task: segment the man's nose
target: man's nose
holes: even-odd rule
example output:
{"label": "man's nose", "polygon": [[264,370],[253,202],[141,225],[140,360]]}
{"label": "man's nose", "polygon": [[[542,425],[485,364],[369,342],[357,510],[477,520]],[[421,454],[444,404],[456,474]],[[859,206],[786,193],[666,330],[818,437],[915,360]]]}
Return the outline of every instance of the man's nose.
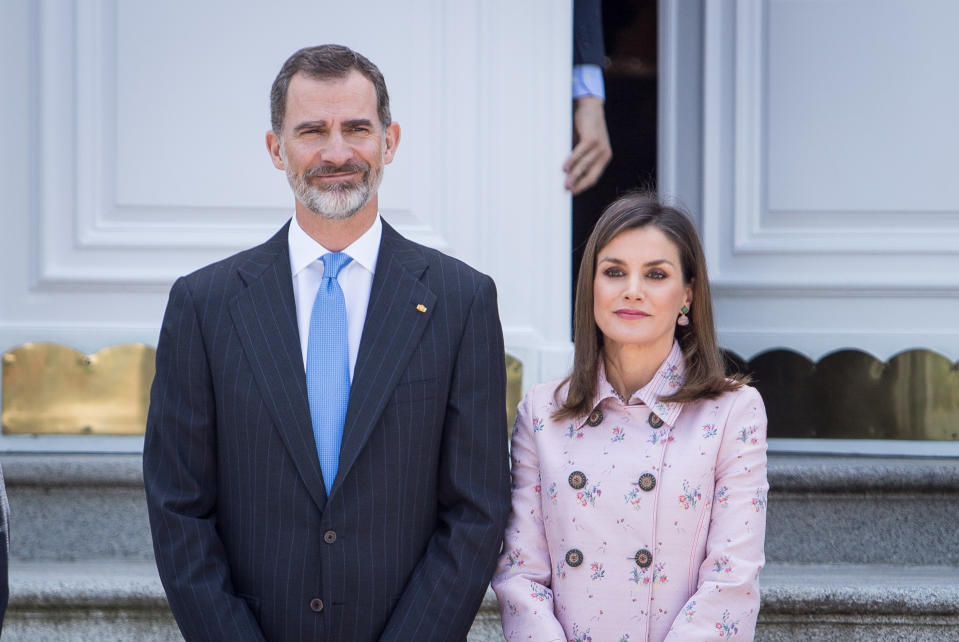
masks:
{"label": "man's nose", "polygon": [[337,166],[343,165],[353,157],[353,150],[340,132],[335,131],[330,134],[321,150],[321,160],[327,163]]}

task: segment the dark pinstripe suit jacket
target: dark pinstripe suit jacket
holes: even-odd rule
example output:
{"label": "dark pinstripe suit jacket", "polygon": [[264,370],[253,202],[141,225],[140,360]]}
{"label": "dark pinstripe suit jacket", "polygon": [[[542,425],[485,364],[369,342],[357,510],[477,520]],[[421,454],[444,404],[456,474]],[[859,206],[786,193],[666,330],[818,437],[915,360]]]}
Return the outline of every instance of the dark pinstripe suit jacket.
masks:
{"label": "dark pinstripe suit jacket", "polygon": [[504,350],[493,282],[461,262],[406,240],[385,223],[350,397],[337,476],[327,499],[312,433],[292,287],[286,226],[268,242],[179,279],[173,286],[161,331],[144,451],[144,476],[157,565],[176,619],[187,640],[464,640],[491,577],[509,508],[509,479],[506,447]]}

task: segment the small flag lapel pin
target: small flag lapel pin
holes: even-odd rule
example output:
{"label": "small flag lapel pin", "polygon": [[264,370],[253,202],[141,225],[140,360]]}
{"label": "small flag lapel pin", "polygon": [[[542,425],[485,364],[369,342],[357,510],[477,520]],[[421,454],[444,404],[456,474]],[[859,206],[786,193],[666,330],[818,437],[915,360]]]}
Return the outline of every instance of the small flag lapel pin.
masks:
{"label": "small flag lapel pin", "polygon": [[425,305],[421,304],[417,304],[416,306],[416,310],[422,313],[424,313],[427,311],[427,307]]}

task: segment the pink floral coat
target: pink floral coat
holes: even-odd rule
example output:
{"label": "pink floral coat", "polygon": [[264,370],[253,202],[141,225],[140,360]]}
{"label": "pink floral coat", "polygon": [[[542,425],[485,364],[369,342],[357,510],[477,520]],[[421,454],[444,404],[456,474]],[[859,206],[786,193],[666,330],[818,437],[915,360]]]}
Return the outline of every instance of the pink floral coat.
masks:
{"label": "pink floral coat", "polygon": [[507,640],[623,642],[752,639],[759,608],[758,576],[762,567],[767,489],[766,466],[766,417],[760,394],[748,386],[714,399],[682,404],[658,401],[681,385],[684,369],[681,351],[676,343],[651,382],[623,404],[600,369],[597,396],[590,417],[557,422],[550,418],[557,406],[554,396],[558,381],[533,386],[519,407],[512,443],[513,510],[505,535],[505,545],[492,584],[498,598]]}

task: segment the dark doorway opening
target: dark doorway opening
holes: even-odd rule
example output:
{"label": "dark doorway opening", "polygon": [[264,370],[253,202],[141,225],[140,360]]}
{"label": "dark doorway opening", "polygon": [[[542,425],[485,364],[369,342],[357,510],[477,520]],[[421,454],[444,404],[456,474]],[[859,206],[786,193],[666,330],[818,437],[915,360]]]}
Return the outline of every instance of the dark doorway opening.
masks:
{"label": "dark doorway opening", "polygon": [[603,7],[603,23],[607,62],[604,72],[606,91],[605,115],[613,153],[612,160],[597,184],[572,199],[572,296],[575,297],[575,285],[585,243],[604,207],[621,194],[636,189],[656,190],[657,139],[657,0],[619,0],[604,2]]}

